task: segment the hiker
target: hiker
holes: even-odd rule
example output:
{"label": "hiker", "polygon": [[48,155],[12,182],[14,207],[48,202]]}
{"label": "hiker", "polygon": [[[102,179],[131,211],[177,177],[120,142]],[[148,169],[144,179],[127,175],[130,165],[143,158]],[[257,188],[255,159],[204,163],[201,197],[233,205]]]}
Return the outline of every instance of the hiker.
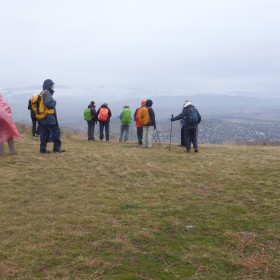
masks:
{"label": "hiker", "polygon": [[139,118],[138,113],[141,108],[145,106],[146,102],[147,101],[142,101],[141,103],[141,107],[136,109],[134,115],[134,119],[136,122],[137,133],[138,143],[139,145],[143,145],[142,138],[143,140],[143,125],[139,122]]}
{"label": "hiker", "polygon": [[104,127],[105,129],[105,135],[106,141],[109,141],[109,126],[111,115],[111,111],[108,107],[108,103],[103,103],[96,113],[99,123],[100,136],[100,140],[103,141],[104,137]]}
{"label": "hiker", "polygon": [[177,120],[184,119],[184,127],[185,145],[187,153],[191,152],[191,144],[193,144],[194,151],[197,153],[198,152],[197,135],[198,124],[201,122],[201,117],[197,109],[196,109],[187,99],[183,105],[183,108],[182,113],[175,117],[171,118],[171,121],[175,121]]}
{"label": "hiker", "polygon": [[88,126],[88,140],[91,141],[95,141],[94,134],[95,124],[97,123],[96,110],[95,102],[93,101],[91,101],[87,108],[84,112],[84,118],[87,122]]}
{"label": "hiker", "polygon": [[16,139],[20,140],[20,135],[17,129],[15,124],[12,119],[12,114],[11,109],[9,105],[6,101],[3,100],[2,95],[0,95],[0,156],[4,156],[5,154],[4,142],[8,142],[9,149],[11,155],[15,155],[16,151],[14,145],[14,139]]}
{"label": "hiker", "polygon": [[45,112],[45,116],[41,119],[37,119],[40,126],[40,153],[51,153],[47,149],[47,144],[50,138],[50,134],[52,136],[53,146],[53,153],[61,153],[66,151],[61,148],[61,142],[60,138],[61,134],[57,119],[56,106],[56,102],[53,98],[54,90],[54,82],[50,79],[46,79],[43,84],[43,91],[39,94],[43,97],[41,97],[40,106],[44,109],[41,111]]}
{"label": "hiker", "polygon": [[[32,106],[31,99],[29,99],[28,106],[28,110],[30,110],[31,117],[32,123],[32,137],[37,139],[39,135],[39,131],[38,120],[37,120],[35,112],[32,110]],[[36,94],[32,95],[35,96],[36,96]]]}
{"label": "hiker", "polygon": [[[156,126],[155,115],[154,111],[152,108],[153,103],[152,100],[148,99],[146,102],[145,106],[147,109],[145,114],[148,114],[148,122],[143,124],[143,147],[146,148],[151,148],[152,146],[152,137],[153,129],[156,130]],[[139,109],[139,120],[143,117],[141,112],[145,112],[144,111],[142,108],[141,111]]]}
{"label": "hiker", "polygon": [[124,142],[126,142],[128,140],[129,136],[129,131],[132,118],[131,115],[132,114],[130,109],[128,105],[125,105],[119,117],[121,120],[121,126],[119,142],[122,142],[123,138],[123,134],[124,136]]}

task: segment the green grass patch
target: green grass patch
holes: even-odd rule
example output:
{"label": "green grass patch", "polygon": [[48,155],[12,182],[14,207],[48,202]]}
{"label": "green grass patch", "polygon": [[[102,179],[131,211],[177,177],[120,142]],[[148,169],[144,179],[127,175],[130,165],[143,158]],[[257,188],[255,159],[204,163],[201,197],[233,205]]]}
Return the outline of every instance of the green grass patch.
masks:
{"label": "green grass patch", "polygon": [[44,155],[39,154],[38,143],[23,134],[23,140],[16,143],[18,155],[0,158],[0,224],[0,279],[278,279],[280,268],[279,257],[280,211],[280,179],[279,170],[280,148],[266,146],[202,145],[198,154],[185,154],[178,146],[172,145],[170,152],[167,145],[156,145],[151,149],[144,149],[135,143],[119,143],[115,140],[105,144],[98,141],[90,143],[78,135],[69,134],[62,141],[67,153]]}

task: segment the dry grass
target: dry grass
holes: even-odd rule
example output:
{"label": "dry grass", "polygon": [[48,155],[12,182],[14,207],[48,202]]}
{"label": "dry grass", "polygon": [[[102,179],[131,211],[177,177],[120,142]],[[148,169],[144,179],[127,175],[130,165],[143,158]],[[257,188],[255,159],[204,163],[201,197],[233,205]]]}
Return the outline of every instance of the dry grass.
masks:
{"label": "dry grass", "polygon": [[[279,194],[280,180],[279,169],[280,147],[271,146],[207,145],[201,146],[199,154],[185,154],[181,148],[173,145],[170,152],[167,145],[154,145],[153,149],[139,148],[135,143],[101,142],[87,142],[82,136],[68,131],[62,140],[67,153],[43,155],[38,153],[39,144],[24,133],[22,141],[15,143],[19,155],[0,158],[0,207],[1,211],[0,279],[276,279],[280,277],[279,249],[280,207]],[[195,226],[186,230],[189,225]]]}

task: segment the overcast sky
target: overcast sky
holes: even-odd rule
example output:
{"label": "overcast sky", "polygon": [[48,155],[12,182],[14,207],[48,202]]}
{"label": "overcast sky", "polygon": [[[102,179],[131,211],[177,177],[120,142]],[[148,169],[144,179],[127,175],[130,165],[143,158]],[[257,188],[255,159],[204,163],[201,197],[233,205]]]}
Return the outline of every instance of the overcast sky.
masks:
{"label": "overcast sky", "polygon": [[169,94],[188,93],[245,94],[258,96],[275,95],[280,94],[280,0],[274,0],[78,0],[8,0],[0,0],[1,7],[0,26],[1,49],[0,56],[1,73],[0,78],[0,91],[8,88],[41,85],[46,78],[54,79],[56,85],[89,87],[94,86],[134,88],[140,90],[161,91]]}

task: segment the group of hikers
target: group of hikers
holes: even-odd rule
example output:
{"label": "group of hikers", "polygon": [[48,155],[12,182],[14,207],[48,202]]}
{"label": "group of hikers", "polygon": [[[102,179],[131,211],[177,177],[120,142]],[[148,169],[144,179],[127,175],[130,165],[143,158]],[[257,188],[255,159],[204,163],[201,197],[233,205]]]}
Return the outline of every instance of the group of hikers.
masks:
{"label": "group of hikers", "polygon": [[[141,107],[137,108],[132,117],[132,112],[128,105],[124,106],[119,116],[121,122],[119,142],[124,142],[128,141],[129,137],[129,133],[131,125],[133,119],[136,123],[138,144],[142,145],[146,148],[152,148],[152,132],[156,127],[155,115],[152,108],[153,102],[149,99],[141,102]],[[87,122],[88,126],[88,140],[95,140],[94,135],[95,124],[99,123],[99,139],[102,141],[104,138],[104,127],[105,129],[105,137],[106,141],[109,141],[109,125],[112,114],[109,108],[107,103],[103,103],[100,108],[96,110],[95,102],[91,101],[87,108],[85,109],[84,114],[84,118]]]}
{"label": "group of hikers", "polygon": [[[57,118],[56,109],[56,102],[53,96],[55,83],[50,79],[46,79],[43,84],[43,91],[39,94],[35,94],[29,101],[28,108],[31,112],[32,126],[32,136],[40,139],[40,153],[51,153],[47,148],[48,142],[53,142],[53,153],[63,153],[66,149],[62,149],[60,137],[61,133]],[[120,116],[121,124],[119,142],[128,141],[130,126],[133,119],[136,123],[138,144],[146,148],[151,148],[153,131],[156,130],[156,123],[154,111],[152,107],[153,103],[150,98],[141,102],[141,106],[135,110],[132,119],[132,113],[128,105],[124,106]],[[198,153],[197,134],[198,124],[200,123],[201,117],[197,109],[189,101],[185,101],[182,112],[175,117],[170,118],[172,130],[172,121],[181,120],[181,145],[185,145],[187,152],[191,152],[191,144],[193,144],[194,151]],[[94,134],[95,126],[99,121],[99,138],[102,142],[104,138],[104,129],[105,131],[105,140],[109,142],[109,126],[112,115],[111,111],[107,103],[103,103],[97,111],[95,103],[92,100],[84,112],[84,118],[87,122],[88,128],[88,141],[95,141]],[[5,156],[4,142],[8,142],[9,149],[12,155],[16,154],[14,143],[14,139],[21,139],[15,124],[12,119],[11,107],[5,102],[0,94],[0,156]]]}

